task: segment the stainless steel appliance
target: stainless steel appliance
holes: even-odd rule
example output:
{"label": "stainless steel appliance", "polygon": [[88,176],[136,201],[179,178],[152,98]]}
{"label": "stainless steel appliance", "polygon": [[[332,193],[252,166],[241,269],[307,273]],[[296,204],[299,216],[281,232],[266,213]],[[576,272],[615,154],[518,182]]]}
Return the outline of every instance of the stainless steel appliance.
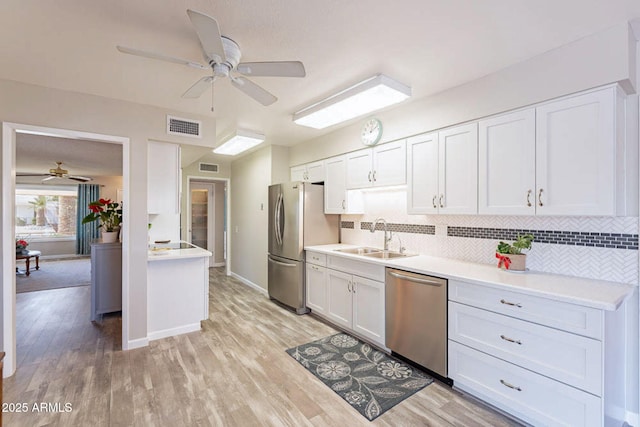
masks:
{"label": "stainless steel appliance", "polygon": [[337,243],[339,239],[339,215],[324,215],[324,190],[323,185],[300,182],[290,182],[269,186],[269,194],[268,277],[268,296],[293,309],[300,315],[309,312],[305,303],[304,271],[304,246]]}
{"label": "stainless steel appliance", "polygon": [[394,352],[438,374],[447,379],[447,280],[394,269],[386,268],[386,346]]}

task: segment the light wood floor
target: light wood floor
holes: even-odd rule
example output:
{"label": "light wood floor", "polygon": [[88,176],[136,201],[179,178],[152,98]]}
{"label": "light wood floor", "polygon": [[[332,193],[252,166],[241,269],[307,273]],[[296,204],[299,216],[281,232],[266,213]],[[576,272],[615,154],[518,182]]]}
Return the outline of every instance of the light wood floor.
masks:
{"label": "light wood floor", "polygon": [[[28,413],[3,413],[5,426],[210,426],[408,426],[512,426],[513,422],[463,397],[448,387],[436,382],[407,399],[372,422],[368,421],[288,355],[285,349],[335,333],[333,328],[309,316],[298,316],[280,308],[262,294],[223,275],[220,269],[211,269],[210,319],[204,322],[202,331],[152,342],[149,347],[128,351],[121,351],[120,338],[121,319],[116,316],[105,318],[100,325],[89,323],[89,287],[79,287],[21,294],[17,296],[18,371],[4,382],[4,402],[28,403]],[[71,412],[31,412],[33,403],[59,403],[63,411],[65,403],[71,403]]]}

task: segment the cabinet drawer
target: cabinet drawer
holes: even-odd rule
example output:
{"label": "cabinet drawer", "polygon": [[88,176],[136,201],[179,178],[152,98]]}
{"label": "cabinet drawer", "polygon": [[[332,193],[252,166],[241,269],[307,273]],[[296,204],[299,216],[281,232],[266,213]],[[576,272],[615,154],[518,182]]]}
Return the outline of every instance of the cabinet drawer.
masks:
{"label": "cabinet drawer", "polygon": [[381,282],[385,282],[385,269],[384,265],[381,265],[370,263],[339,257],[328,255],[326,263],[327,267],[349,273]]}
{"label": "cabinet drawer", "polygon": [[448,338],[520,366],[589,392],[598,396],[602,396],[602,346],[600,341],[520,320],[453,302],[449,302]]}
{"label": "cabinet drawer", "polygon": [[306,259],[307,263],[309,263],[321,266],[326,266],[326,258],[327,258],[326,254],[321,253],[317,252],[307,251],[306,254]]}
{"label": "cabinet drawer", "polygon": [[449,280],[449,299],[458,302],[529,321],[600,340],[602,339],[603,323],[602,312],[596,309],[524,294],[456,280]]}
{"label": "cabinet drawer", "polygon": [[475,396],[533,425],[556,426],[602,426],[601,399],[593,395],[516,366],[453,341],[449,341],[449,375],[454,381],[454,386]]}

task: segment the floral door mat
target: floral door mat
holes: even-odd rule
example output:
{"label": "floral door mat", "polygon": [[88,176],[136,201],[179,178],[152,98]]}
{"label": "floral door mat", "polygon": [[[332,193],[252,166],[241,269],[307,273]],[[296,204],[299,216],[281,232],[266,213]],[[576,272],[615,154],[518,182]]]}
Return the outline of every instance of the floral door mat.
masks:
{"label": "floral door mat", "polygon": [[411,366],[396,359],[345,333],[340,333],[286,350],[289,354],[320,380],[339,395],[365,417],[369,420],[373,420],[400,402],[433,382],[432,378]]}

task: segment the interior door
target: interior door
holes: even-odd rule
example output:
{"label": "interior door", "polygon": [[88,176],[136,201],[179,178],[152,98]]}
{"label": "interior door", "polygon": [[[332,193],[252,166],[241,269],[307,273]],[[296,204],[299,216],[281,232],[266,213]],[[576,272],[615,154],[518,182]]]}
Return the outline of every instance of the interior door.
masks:
{"label": "interior door", "polygon": [[[214,254],[214,206],[214,186],[212,183],[192,182],[190,185],[190,214],[189,241],[193,244],[197,246],[208,250]],[[210,265],[214,264],[214,255],[210,256]]]}

